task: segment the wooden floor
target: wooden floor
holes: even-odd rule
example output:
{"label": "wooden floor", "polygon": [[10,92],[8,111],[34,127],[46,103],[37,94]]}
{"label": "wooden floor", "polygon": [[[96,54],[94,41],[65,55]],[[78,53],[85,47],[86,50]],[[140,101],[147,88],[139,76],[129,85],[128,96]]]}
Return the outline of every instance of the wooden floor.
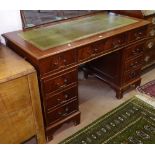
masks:
{"label": "wooden floor", "polygon": [[[98,80],[93,77],[89,77],[88,80],[84,80],[83,76],[80,72],[79,77],[79,95],[80,105],[81,117],[81,121],[80,125],[76,126],[75,127],[72,123],[63,125],[62,128],[57,131],[54,135],[54,139],[48,143],[55,144],[53,143],[58,143],[69,136],[73,134],[79,130],[92,122],[109,111],[118,106],[125,101],[133,96],[137,94],[136,90],[131,90],[125,93],[123,99],[119,100],[115,98],[115,92],[107,85]],[[143,84],[152,80],[155,79],[155,66],[150,67],[152,68],[145,70],[142,76],[142,84]],[[31,143],[36,143],[32,140],[28,142]]]}

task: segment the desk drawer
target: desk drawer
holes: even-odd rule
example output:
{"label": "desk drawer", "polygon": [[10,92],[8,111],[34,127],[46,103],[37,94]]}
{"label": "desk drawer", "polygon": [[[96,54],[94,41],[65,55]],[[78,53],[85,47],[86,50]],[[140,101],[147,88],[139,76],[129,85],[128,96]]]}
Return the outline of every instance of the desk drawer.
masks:
{"label": "desk drawer", "polygon": [[51,93],[55,91],[61,90],[68,86],[77,82],[77,77],[78,75],[77,70],[71,70],[70,72],[62,74],[63,75],[57,75],[53,78],[49,78],[49,79],[43,81],[44,90],[45,94]]}
{"label": "desk drawer", "polygon": [[131,71],[136,69],[142,67],[142,66],[144,62],[144,57],[142,56],[141,56],[137,57],[137,58],[126,62],[125,65],[125,71]]}
{"label": "desk drawer", "polygon": [[149,20],[153,26],[154,24],[155,26],[155,16],[153,16],[146,19]]}
{"label": "desk drawer", "polygon": [[[106,46],[109,46],[106,44],[106,40],[98,41],[98,42],[92,44],[92,47],[91,46],[93,53],[95,53],[97,54],[103,52],[105,50]],[[109,47],[110,48],[110,46]],[[107,48],[108,48],[108,47]]]}
{"label": "desk drawer", "polygon": [[125,60],[134,59],[135,57],[143,55],[144,51],[144,43],[140,43],[142,44],[137,44],[131,47],[124,49]]}
{"label": "desk drawer", "polygon": [[151,49],[155,48],[155,38],[151,39],[150,39],[146,42],[145,46],[145,50],[153,50]]}
{"label": "desk drawer", "polygon": [[72,99],[78,98],[78,87],[76,86],[73,87],[68,89],[63,91],[64,92],[61,92],[52,96],[48,96],[46,99],[46,105],[47,111],[48,111],[55,107],[65,103]]}
{"label": "desk drawer", "polygon": [[140,77],[141,73],[141,67],[138,68],[134,70],[129,71],[124,73],[124,79],[123,77],[124,81],[123,79],[124,83],[126,83],[130,82]]}
{"label": "desk drawer", "polygon": [[71,65],[76,64],[77,60],[76,55],[76,50],[72,50],[70,51],[69,51],[55,55],[41,60],[40,65],[40,70],[41,74],[45,74],[49,72],[53,72],[57,70],[62,69]]}
{"label": "desk drawer", "polygon": [[85,46],[78,49],[78,61],[81,61],[86,60],[93,56],[94,55],[96,54],[94,53],[93,52],[93,51],[91,47],[91,45],[87,46]]}
{"label": "desk drawer", "polygon": [[112,38],[111,47],[112,48],[117,48],[125,44],[126,44],[127,38],[127,37],[126,33],[122,33],[124,34],[117,35],[117,36]]}
{"label": "desk drawer", "polygon": [[150,26],[147,33],[149,35],[147,36],[154,37],[155,35],[155,26]]}
{"label": "desk drawer", "polygon": [[147,27],[143,27],[141,28],[140,28],[133,30],[129,32],[129,41],[132,41],[141,39],[145,37],[146,37],[147,31]]}
{"label": "desk drawer", "polygon": [[73,100],[73,101],[67,103],[63,105],[52,111],[47,113],[47,124],[51,124],[63,119],[67,117],[74,112],[78,111],[78,102],[77,100]]}

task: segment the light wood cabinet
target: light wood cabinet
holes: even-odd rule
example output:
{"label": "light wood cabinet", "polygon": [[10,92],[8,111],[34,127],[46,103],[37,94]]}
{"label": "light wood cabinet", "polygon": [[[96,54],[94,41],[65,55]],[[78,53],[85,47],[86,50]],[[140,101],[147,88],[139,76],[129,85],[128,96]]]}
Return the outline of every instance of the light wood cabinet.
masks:
{"label": "light wood cabinet", "polygon": [[12,51],[4,46],[0,44],[0,143],[22,143],[36,135],[38,143],[45,143],[45,139],[44,132],[42,115],[40,101],[36,72],[32,66],[27,62]]}

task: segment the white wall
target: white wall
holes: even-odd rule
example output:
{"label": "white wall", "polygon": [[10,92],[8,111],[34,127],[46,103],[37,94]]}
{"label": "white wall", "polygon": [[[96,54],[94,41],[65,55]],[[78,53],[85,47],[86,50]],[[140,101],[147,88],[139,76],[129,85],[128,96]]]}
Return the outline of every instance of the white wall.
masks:
{"label": "white wall", "polygon": [[[4,33],[13,31],[22,29],[22,24],[21,20],[20,11],[18,10],[0,10],[0,35]],[[0,38],[3,43],[4,43],[4,38],[3,40],[2,35]]]}

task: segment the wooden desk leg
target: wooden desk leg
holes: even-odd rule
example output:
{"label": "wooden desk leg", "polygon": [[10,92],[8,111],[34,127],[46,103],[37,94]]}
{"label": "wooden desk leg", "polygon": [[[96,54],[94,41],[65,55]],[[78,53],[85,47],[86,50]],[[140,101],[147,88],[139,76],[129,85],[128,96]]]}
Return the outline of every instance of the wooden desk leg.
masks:
{"label": "wooden desk leg", "polygon": [[75,127],[76,126],[80,124],[80,115],[82,114],[78,113],[80,114],[76,116],[74,122]]}
{"label": "wooden desk leg", "polygon": [[36,76],[37,75],[33,73],[28,76],[28,77],[30,92],[32,101],[32,105],[34,117],[34,119],[35,123],[34,121],[36,131],[36,135],[38,143],[42,144],[45,143],[46,143],[44,128],[43,121],[41,106],[39,91],[38,86],[38,81]]}
{"label": "wooden desk leg", "polygon": [[123,90],[116,90],[116,97],[117,99],[121,99],[123,96]]}

